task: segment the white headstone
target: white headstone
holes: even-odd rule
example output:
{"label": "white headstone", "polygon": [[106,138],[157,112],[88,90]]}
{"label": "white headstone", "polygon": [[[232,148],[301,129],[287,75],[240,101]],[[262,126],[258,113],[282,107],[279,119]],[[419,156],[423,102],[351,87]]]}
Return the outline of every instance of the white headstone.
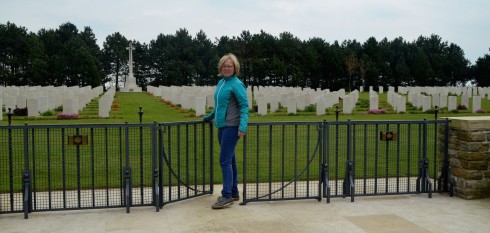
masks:
{"label": "white headstone", "polygon": [[43,113],[47,111],[48,111],[48,97],[46,96],[38,96],[37,101],[38,99],[38,112]]}
{"label": "white headstone", "polygon": [[16,108],[16,100],[15,96],[5,96],[4,98],[5,104],[4,102],[6,111],[8,111],[9,107],[12,111]]}
{"label": "white headstone", "polygon": [[270,103],[270,111],[271,113],[275,112],[279,110],[279,97],[275,96],[271,98]]}
{"label": "white headstone", "polygon": [[76,98],[69,98],[67,99],[63,99],[62,102],[63,110],[63,114],[78,114],[78,100],[77,102]]}
{"label": "white headstone", "polygon": [[466,95],[464,93],[461,97],[461,105],[463,105],[467,107],[465,108],[469,108],[469,95]]}
{"label": "white headstone", "polygon": [[325,115],[326,104],[325,97],[323,96],[321,96],[317,98],[316,109],[316,115],[319,116],[321,115]]}
{"label": "white headstone", "polygon": [[258,107],[258,115],[263,115],[261,116],[267,115],[267,97],[259,97],[256,102]]}
{"label": "white headstone", "polygon": [[429,96],[423,96],[422,101],[422,111],[425,112],[431,109],[432,105],[431,102],[431,97]]}
{"label": "white headstone", "polygon": [[38,99],[27,99],[28,116],[37,116],[39,115],[38,106]]}
{"label": "white headstone", "polygon": [[457,96],[449,96],[448,99],[448,111],[452,111],[457,109]]}
{"label": "white headstone", "polygon": [[472,112],[475,113],[477,112],[477,110],[481,109],[481,101],[482,97],[480,96],[473,96],[472,107]]}
{"label": "white headstone", "polygon": [[108,118],[109,116],[110,111],[112,103],[112,99],[110,98],[101,98],[99,101],[99,108],[98,116],[101,118]]}
{"label": "white headstone", "polygon": [[295,114],[297,113],[296,102],[296,98],[294,97],[290,97],[286,99],[286,103],[287,111],[288,114]]}
{"label": "white headstone", "polygon": [[375,94],[371,94],[369,97],[370,103],[370,110],[375,110],[379,109],[378,103],[379,105],[379,99],[377,94],[373,92]]}
{"label": "white headstone", "polygon": [[26,96],[24,94],[20,94],[16,96],[16,104],[18,108],[25,108],[27,105],[26,100]]}
{"label": "white headstone", "polygon": [[206,98],[202,96],[200,96],[195,98],[195,106],[196,116],[202,116],[206,114],[205,108],[206,106]]}
{"label": "white headstone", "polygon": [[440,95],[438,93],[434,93],[433,95],[432,93],[432,105],[433,107],[438,106],[439,108],[441,107],[440,104]]}
{"label": "white headstone", "polygon": [[3,105],[1,95],[0,96],[0,121],[4,120],[3,119],[3,111],[2,108],[3,110]]}
{"label": "white headstone", "polygon": [[343,103],[343,113],[346,114],[351,114],[353,109],[353,98],[350,96],[345,96],[342,101]]}

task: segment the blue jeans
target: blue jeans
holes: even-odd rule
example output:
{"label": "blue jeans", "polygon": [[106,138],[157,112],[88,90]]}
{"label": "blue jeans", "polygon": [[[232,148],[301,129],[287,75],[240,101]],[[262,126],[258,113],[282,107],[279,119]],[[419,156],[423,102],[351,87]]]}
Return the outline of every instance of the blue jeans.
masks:
{"label": "blue jeans", "polygon": [[238,135],[238,126],[234,127],[223,127],[218,129],[218,139],[220,147],[220,160],[219,160],[222,172],[223,188],[221,193],[223,197],[228,198],[232,197],[232,195],[238,195],[238,172],[236,162],[236,156],[235,152],[236,146],[240,137]]}

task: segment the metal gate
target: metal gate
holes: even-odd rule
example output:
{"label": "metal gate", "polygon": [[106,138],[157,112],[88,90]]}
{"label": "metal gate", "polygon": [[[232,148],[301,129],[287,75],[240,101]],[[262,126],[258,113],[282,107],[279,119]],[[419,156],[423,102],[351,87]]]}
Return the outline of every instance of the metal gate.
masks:
{"label": "metal gate", "polygon": [[327,204],[331,197],[350,197],[353,202],[355,196],[384,195],[419,193],[428,193],[429,198],[434,190],[441,192],[451,192],[448,150],[449,120],[424,120],[422,121],[343,121],[311,123],[303,122],[268,123],[250,123],[248,131],[243,143],[243,204],[259,201],[307,199],[316,199],[327,198]]}
{"label": "metal gate", "polygon": [[212,193],[213,181],[212,170],[213,132],[212,125],[197,121],[187,122],[153,124],[45,125],[0,126],[0,213],[14,213],[23,212],[26,219],[30,212],[59,210],[126,207],[128,214],[132,206],[155,206],[157,212],[164,204]]}

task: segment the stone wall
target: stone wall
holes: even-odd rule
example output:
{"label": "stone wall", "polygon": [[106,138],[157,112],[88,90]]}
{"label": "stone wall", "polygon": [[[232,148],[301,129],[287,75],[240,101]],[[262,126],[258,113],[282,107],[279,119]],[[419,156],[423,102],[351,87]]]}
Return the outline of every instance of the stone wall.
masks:
{"label": "stone wall", "polygon": [[457,117],[449,118],[453,121],[450,123],[449,148],[448,152],[450,160],[451,173],[454,181],[454,195],[466,199],[477,199],[490,197],[490,116],[484,116],[482,117]]}

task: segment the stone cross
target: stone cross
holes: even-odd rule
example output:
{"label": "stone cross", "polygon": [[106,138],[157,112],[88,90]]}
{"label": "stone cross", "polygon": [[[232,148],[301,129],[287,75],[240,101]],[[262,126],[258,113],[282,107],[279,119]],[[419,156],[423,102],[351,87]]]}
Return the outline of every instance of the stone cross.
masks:
{"label": "stone cross", "polygon": [[136,49],[133,47],[131,42],[130,42],[128,47],[125,49],[129,50],[129,59],[128,63],[129,69],[129,76],[132,77],[133,77],[133,58],[132,51]]}

